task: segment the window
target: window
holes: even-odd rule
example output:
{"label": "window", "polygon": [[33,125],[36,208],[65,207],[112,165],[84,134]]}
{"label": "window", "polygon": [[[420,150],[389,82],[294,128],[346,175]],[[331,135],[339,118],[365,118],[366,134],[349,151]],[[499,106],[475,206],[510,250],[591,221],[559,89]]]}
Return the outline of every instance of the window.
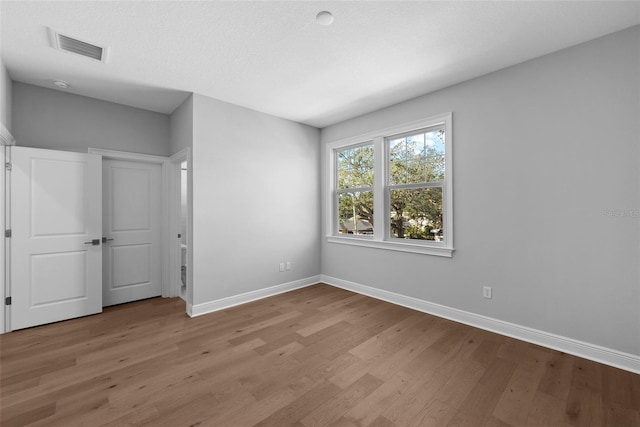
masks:
{"label": "window", "polygon": [[336,191],[337,199],[337,213],[338,217],[337,224],[339,234],[368,235],[373,235],[373,188],[374,166],[374,153],[373,144],[369,143],[361,146],[348,148],[336,151],[337,187]]}
{"label": "window", "polygon": [[441,241],[443,237],[443,211],[442,200],[445,178],[445,130],[443,125],[438,127],[415,131],[406,135],[400,135],[386,138],[386,146],[388,153],[385,160],[388,172],[388,192],[391,236],[399,238]]}
{"label": "window", "polygon": [[327,149],[328,181],[327,216],[328,241],[332,242],[451,257],[453,250],[451,161],[452,134],[451,113],[330,143]]}

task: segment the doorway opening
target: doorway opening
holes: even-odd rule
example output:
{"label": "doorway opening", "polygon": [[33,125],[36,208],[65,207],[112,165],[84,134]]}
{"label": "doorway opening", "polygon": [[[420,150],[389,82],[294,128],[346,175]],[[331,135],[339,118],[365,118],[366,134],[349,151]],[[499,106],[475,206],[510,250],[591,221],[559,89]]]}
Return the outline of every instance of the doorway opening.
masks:
{"label": "doorway opening", "polygon": [[191,208],[191,164],[190,149],[186,148],[170,157],[172,171],[171,176],[170,212],[171,216],[170,223],[170,253],[171,259],[169,275],[174,296],[179,296],[186,301],[188,308],[192,300],[192,265],[193,255],[192,251]]}
{"label": "doorway opening", "polygon": [[187,254],[188,250],[187,237],[187,214],[188,210],[187,206],[188,194],[188,187],[187,160],[181,162],[180,181],[180,262],[180,297],[184,300],[186,300],[187,279],[188,269]]}

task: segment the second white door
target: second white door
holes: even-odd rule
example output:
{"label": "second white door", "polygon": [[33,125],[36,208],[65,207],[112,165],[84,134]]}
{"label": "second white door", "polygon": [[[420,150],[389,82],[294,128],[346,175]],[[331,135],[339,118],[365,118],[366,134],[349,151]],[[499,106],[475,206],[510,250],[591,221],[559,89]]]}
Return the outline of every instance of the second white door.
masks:
{"label": "second white door", "polygon": [[161,165],[141,162],[103,159],[103,307],[158,296],[162,293],[162,272],[161,227],[162,198],[161,194],[162,182]]}

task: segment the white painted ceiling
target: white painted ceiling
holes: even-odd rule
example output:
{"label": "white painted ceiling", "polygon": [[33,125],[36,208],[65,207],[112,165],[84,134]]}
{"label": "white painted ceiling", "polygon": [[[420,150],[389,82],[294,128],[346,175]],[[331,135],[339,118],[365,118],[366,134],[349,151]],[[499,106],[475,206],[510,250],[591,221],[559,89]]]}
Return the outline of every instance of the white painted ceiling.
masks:
{"label": "white painted ceiling", "polygon": [[[53,88],[52,79],[70,82],[69,92],[170,114],[191,91],[319,128],[558,50],[587,41],[640,23],[640,2],[594,1],[374,1],[43,1],[2,1],[0,6],[2,59],[13,80]],[[45,27],[82,40],[110,47],[110,59],[107,65],[50,48]],[[314,22],[317,12],[331,10],[336,21],[326,28]]]}

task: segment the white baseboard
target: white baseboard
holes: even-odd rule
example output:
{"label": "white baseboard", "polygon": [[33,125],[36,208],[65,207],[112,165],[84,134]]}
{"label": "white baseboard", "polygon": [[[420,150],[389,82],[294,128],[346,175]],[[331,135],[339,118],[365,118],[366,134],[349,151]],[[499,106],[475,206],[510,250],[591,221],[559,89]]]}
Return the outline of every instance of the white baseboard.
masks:
{"label": "white baseboard", "polygon": [[192,317],[198,316],[232,307],[238,305],[257,300],[272,296],[293,290],[309,286],[320,282],[320,275],[310,277],[262,289],[199,304],[187,306],[187,314]]}
{"label": "white baseboard", "polygon": [[319,279],[324,283],[395,304],[500,334],[584,358],[632,372],[640,374],[640,356],[630,354],[573,339],[492,318],[391,292],[328,276],[322,274]]}

